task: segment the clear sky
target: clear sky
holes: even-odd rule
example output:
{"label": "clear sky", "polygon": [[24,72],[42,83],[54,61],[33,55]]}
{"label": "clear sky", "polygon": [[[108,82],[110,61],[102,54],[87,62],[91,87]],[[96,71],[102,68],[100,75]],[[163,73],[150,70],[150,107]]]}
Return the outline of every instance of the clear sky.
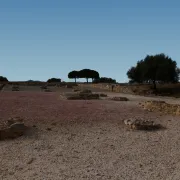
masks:
{"label": "clear sky", "polygon": [[127,70],[139,60],[144,58],[148,54],[164,53],[168,55],[180,65],[180,0],[83,0],[0,0],[0,75],[6,76],[10,81],[19,80],[46,80],[52,77],[59,77],[68,82],[67,73],[72,70],[79,70],[85,68],[89,68],[99,71],[100,76],[112,77],[120,82],[124,82],[128,81],[126,74]]}

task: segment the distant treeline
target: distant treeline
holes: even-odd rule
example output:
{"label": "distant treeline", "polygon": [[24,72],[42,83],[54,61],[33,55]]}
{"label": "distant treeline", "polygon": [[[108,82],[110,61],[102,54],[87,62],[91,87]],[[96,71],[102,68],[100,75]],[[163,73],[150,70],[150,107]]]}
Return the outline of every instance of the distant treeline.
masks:
{"label": "distant treeline", "polygon": [[93,80],[93,83],[116,83],[116,80],[111,78],[103,77],[96,79]]}
{"label": "distant treeline", "polygon": [[[178,83],[180,78],[180,68],[177,67],[177,62],[173,60],[168,56],[162,53],[160,54],[152,55],[148,55],[143,59],[139,61],[137,61],[136,65],[131,67],[127,72],[127,76],[129,79],[129,84],[152,84],[154,89],[156,89],[157,82],[158,83],[162,84],[167,83]],[[108,77],[100,77],[100,74],[96,70],[86,69],[79,70],[81,71],[74,70],[68,73],[68,78],[70,79],[74,79],[76,84],[78,78],[85,78],[87,83],[89,82],[89,79],[92,79],[92,83],[116,83],[116,80]],[[62,84],[61,79],[59,78],[50,78],[46,82],[34,81],[30,80],[24,83],[31,84],[36,84],[47,83],[52,85],[52,83],[57,84]],[[8,82],[8,80],[6,77],[0,76],[0,82]]]}
{"label": "distant treeline", "polygon": [[0,82],[8,82],[8,79],[6,77],[0,76]]}

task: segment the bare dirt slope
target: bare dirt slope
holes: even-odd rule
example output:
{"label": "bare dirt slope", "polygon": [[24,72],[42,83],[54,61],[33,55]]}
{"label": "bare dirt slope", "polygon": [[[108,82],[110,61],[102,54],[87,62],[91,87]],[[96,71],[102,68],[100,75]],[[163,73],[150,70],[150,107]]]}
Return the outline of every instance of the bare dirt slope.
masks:
{"label": "bare dirt slope", "polygon": [[[179,163],[180,159],[180,140],[179,136],[180,128],[180,124],[179,117],[167,116],[161,116],[158,113],[146,112],[137,106],[138,102],[145,98],[136,96],[127,96],[131,101],[123,102],[116,102],[104,100],[84,101],[67,101],[60,98],[59,93],[27,92],[0,92],[0,122],[3,123],[3,121],[12,116],[19,116],[24,118],[25,124],[31,127],[36,124],[28,134],[15,140],[0,141],[0,179],[7,180],[26,180],[44,180],[77,180],[105,180],[109,179],[116,180],[150,180],[154,179],[161,180],[176,180],[180,179],[180,167]],[[129,131],[124,127],[123,120],[127,118],[135,117],[136,116],[144,117],[148,119],[149,117],[167,127],[168,129],[154,132],[136,131]],[[109,93],[110,97],[115,95]]]}

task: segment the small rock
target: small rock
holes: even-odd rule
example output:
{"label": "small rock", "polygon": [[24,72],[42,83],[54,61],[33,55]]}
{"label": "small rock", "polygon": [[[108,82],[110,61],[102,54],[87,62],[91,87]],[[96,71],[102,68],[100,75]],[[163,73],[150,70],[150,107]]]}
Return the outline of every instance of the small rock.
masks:
{"label": "small rock", "polygon": [[9,172],[9,175],[14,175],[14,172]]}
{"label": "small rock", "polygon": [[32,163],[35,159],[36,158],[32,158],[26,163],[28,164],[32,164]]}
{"label": "small rock", "polygon": [[26,129],[26,125],[25,127],[24,123],[18,122],[16,123],[15,123],[10,126],[10,130],[15,133],[19,134],[23,134]]}

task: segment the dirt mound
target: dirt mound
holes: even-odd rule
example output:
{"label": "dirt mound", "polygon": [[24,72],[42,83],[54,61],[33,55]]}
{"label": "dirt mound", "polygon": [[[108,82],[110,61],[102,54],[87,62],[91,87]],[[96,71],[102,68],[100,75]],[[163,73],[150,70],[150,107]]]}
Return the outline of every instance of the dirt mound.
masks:
{"label": "dirt mound", "polygon": [[176,104],[169,104],[164,101],[147,101],[143,103],[140,103],[140,106],[144,108],[143,109],[150,111],[157,111],[167,114],[180,115],[180,105]]}

